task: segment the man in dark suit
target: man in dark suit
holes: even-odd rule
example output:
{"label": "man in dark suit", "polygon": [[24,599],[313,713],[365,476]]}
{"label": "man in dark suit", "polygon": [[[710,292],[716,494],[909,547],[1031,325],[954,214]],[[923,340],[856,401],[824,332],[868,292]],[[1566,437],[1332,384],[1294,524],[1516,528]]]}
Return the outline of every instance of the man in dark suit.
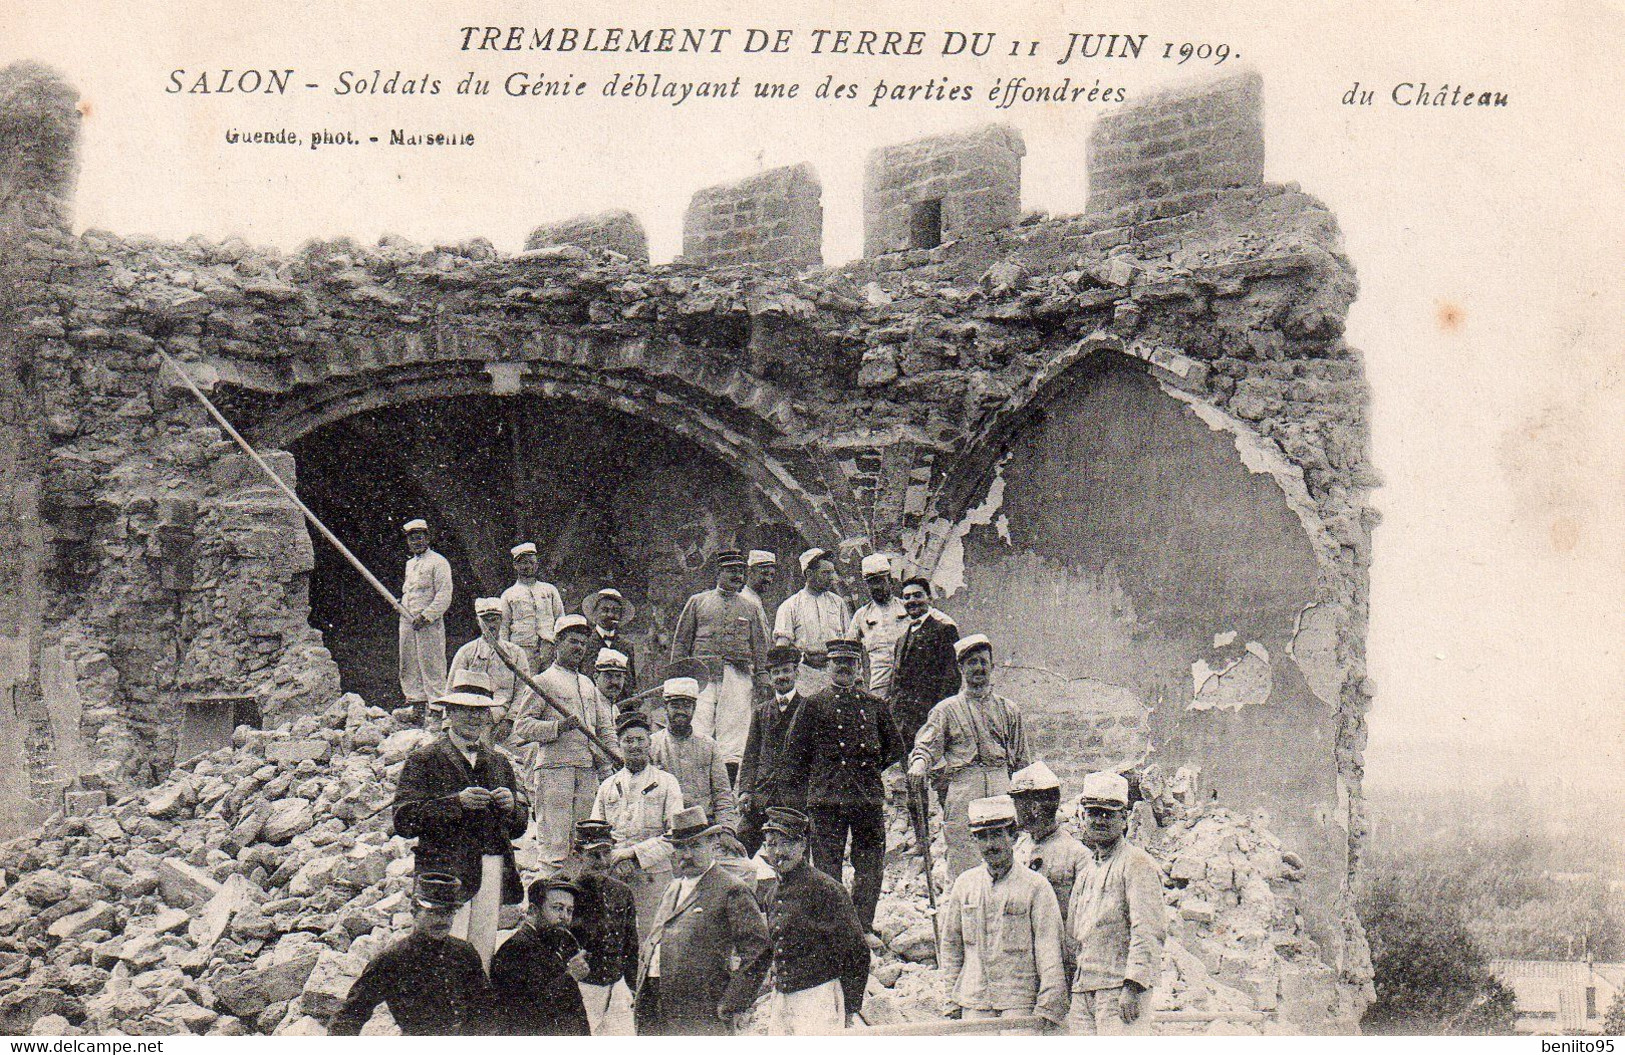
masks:
{"label": "man in dark suit", "polygon": [[709,823],[702,807],[689,807],[674,815],[667,837],[672,845],[675,879],[668,887],[642,950],[635,1008],[639,1035],[725,1035],[736,1031],[753,1004],[770,964],[771,948],[764,917],[747,887],[715,864],[718,836],[724,829]]}
{"label": "man in dark suit", "polygon": [[588,820],[576,823],[575,852],[561,873],[579,888],[571,930],[588,956],[588,974],[578,981],[593,1035],[634,1035],[634,1027],[630,989],[637,979],[639,952],[635,897],[631,887],[610,875],[610,855],[614,848],[613,828],[608,822]]}
{"label": "man in dark suit", "polygon": [[894,722],[904,743],[911,746],[920,727],[936,703],[960,691],[960,674],[953,645],[960,637],[959,628],[951,618],[930,606],[931,587],[928,579],[916,576],[905,581],[902,587],[902,601],[910,621],[897,645],[889,703]]}
{"label": "man in dark suit", "polygon": [[754,708],[749,733],[739,774],[737,805],[741,820],[739,839],[748,854],[755,854],[762,844],[761,826],[768,809],[776,805],[801,809],[799,781],[784,762],[782,753],[784,737],[802,702],[796,688],[800,654],[794,646],[778,645],[767,652],[767,666],[773,694]]}
{"label": "man in dark suit", "polygon": [[511,1036],[590,1036],[588,1020],[577,982],[588,974],[588,959],[569,928],[580,889],[568,880],[557,877],[533,882],[529,888],[529,919],[500,946],[490,964],[494,1033]]}
{"label": "man in dark suit", "polygon": [[491,1008],[490,992],[478,954],[469,943],[450,935],[451,921],[464,897],[458,878],[450,874],[420,873],[415,880],[416,918],[413,933],[376,956],[351,986],[344,1004],[327,1026],[330,1036],[358,1036],[380,1003],[386,1004],[403,1034],[411,1036],[477,1035],[485,1032]]}
{"label": "man in dark suit", "polygon": [[768,914],[769,930],[773,945],[773,990],[769,1005],[770,1031],[777,1035],[829,1035],[840,1032],[861,1008],[870,968],[870,952],[852,898],[840,882],[817,869],[809,859],[810,819],[797,810],[775,807],[768,811],[763,855],[780,877]]}
{"label": "man in dark suit", "polygon": [[414,851],[415,873],[449,873],[459,879],[465,900],[451,931],[473,944],[487,967],[494,950],[500,905],[519,903],[523,894],[511,842],[524,834],[530,808],[506,756],[486,745],[493,723],[493,699],[472,693],[452,692],[434,702],[445,707],[446,727],[442,735],[412,752],[402,769],[393,806],[394,833],[418,840]]}

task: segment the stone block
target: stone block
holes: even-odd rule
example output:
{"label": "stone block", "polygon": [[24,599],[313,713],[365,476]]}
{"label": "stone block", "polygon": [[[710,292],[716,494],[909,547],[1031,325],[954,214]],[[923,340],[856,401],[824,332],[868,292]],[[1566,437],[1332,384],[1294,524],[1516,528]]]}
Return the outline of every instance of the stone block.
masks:
{"label": "stone block", "polygon": [[275,804],[266,820],[260,837],[266,842],[279,845],[287,842],[295,836],[310,830],[315,825],[315,817],[312,803],[308,799],[296,798],[281,799]]}
{"label": "stone block", "polygon": [[366,961],[361,957],[328,949],[323,951],[303,987],[300,1006],[306,1014],[325,1020],[337,1012],[343,1005],[352,984],[366,966]]}
{"label": "stone block", "polygon": [[1008,125],[989,125],[968,131],[935,136],[877,149],[868,156],[864,180],[864,257],[871,257],[913,249],[930,249],[942,243],[1012,227],[1020,220],[1020,168],[1026,148],[1018,131]]}
{"label": "stone block", "polygon": [[117,932],[120,927],[117,909],[105,902],[99,901],[82,910],[62,917],[51,924],[47,929],[48,934],[60,940],[66,940],[97,929]]}
{"label": "stone block", "polygon": [[205,871],[185,862],[171,858],[164,858],[155,866],[159,892],[166,902],[172,905],[187,905],[203,903],[211,899],[220,892],[223,886]]}
{"label": "stone block", "polygon": [[232,875],[226,880],[221,889],[204,907],[201,913],[190,921],[187,933],[198,948],[210,948],[225,935],[237,914],[253,906],[260,900],[249,881],[243,875]]}
{"label": "stone block", "polygon": [[273,952],[262,956],[256,963],[256,975],[268,1003],[281,1003],[299,998],[324,949],[312,941],[289,947],[284,939]]}
{"label": "stone block", "polygon": [[332,745],[323,739],[300,738],[271,742],[266,747],[267,760],[284,765],[295,765],[306,760],[321,762],[327,761],[332,752]]}
{"label": "stone block", "polygon": [[764,171],[732,184],[715,185],[695,192],[684,219],[683,256],[685,262],[705,266],[780,263],[804,267],[822,266],[822,223],[821,185],[811,165],[803,164]]}

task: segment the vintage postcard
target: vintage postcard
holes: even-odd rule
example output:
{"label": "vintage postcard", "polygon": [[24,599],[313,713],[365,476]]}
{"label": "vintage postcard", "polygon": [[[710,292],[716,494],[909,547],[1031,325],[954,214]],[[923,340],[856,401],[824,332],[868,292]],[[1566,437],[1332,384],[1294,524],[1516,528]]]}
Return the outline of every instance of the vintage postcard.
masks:
{"label": "vintage postcard", "polygon": [[0,1033],[46,1037],[505,1035],[1616,1035],[1625,1030],[1625,439],[1618,323],[1625,272],[1619,5],[1048,2],[466,4],[12,0],[0,22],[0,839]]}

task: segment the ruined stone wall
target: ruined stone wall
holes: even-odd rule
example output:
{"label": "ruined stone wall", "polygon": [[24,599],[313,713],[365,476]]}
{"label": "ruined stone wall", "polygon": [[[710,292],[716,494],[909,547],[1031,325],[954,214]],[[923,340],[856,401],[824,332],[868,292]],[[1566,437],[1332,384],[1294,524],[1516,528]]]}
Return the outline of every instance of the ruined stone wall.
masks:
{"label": "ruined stone wall", "polygon": [[623,210],[614,210],[600,214],[580,216],[536,227],[527,238],[524,249],[533,250],[557,246],[571,245],[590,250],[600,250],[618,253],[631,260],[645,262],[649,259],[646,234],[640,221],[632,214]]}
{"label": "ruined stone wall", "polygon": [[[40,472],[57,567],[44,585],[42,636],[72,660],[80,695],[99,712],[86,737],[124,737],[159,759],[182,694],[251,691],[274,695],[289,712],[333,691],[331,665],[308,625],[309,537],[158,367],[156,348],[173,353],[261,447],[286,447],[359,413],[476,396],[522,409],[558,401],[622,414],[695,446],[736,471],[759,519],[847,555],[891,550],[934,577],[966,631],[987,631],[1001,644],[1001,678],[1032,714],[1038,742],[1070,780],[1091,765],[1137,766],[1152,783],[1246,814],[1304,860],[1300,909],[1323,971],[1297,984],[1329,986],[1348,1015],[1369,967],[1346,892],[1362,831],[1358,780],[1370,686],[1363,676],[1370,530],[1365,387],[1358,355],[1341,338],[1356,285],[1331,213],[1296,187],[1263,185],[1256,155],[1257,83],[1246,78],[1133,106],[1092,140],[1091,205],[1085,216],[1014,218],[934,248],[888,252],[833,270],[709,266],[798,260],[783,246],[759,256],[770,213],[806,202],[810,174],[781,169],[736,198],[701,191],[689,218],[697,237],[755,217],[737,234],[667,265],[560,244],[504,258],[482,240],[458,246],[321,242],[284,256],[240,243],[163,245],[93,231],[50,248],[51,278],[7,332],[29,364],[29,395],[44,409]],[[1111,187],[1149,142],[1215,159],[1177,166],[1198,181]],[[189,585],[166,548],[192,533]],[[1234,131],[1237,162],[1216,153]],[[449,498],[430,517],[456,520]],[[556,519],[538,506],[537,534]]]}
{"label": "ruined stone wall", "polygon": [[812,166],[804,164],[769,170],[731,184],[712,186],[696,192],[683,221],[683,257],[695,265],[722,267],[738,264],[780,263],[802,267],[814,267],[822,265],[822,223],[821,186]]}
{"label": "ruined stone wall", "polygon": [[1007,126],[991,125],[968,132],[929,137],[873,151],[866,165],[864,183],[865,257],[870,257],[915,248],[931,248],[938,244],[1003,229],[1015,223],[1020,213],[1020,165],[1026,149],[1019,131]]}

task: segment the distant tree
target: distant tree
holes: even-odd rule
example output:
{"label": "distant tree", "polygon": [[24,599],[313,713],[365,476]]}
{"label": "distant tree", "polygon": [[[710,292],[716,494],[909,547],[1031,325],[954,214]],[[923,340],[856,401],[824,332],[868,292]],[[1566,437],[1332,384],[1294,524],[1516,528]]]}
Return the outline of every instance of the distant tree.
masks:
{"label": "distant tree", "polygon": [[1511,1035],[1514,1026],[1515,1007],[1512,993],[1490,974],[1486,960],[1473,940],[1458,905],[1428,883],[1418,883],[1403,873],[1390,872],[1372,877],[1365,885],[1360,912],[1372,953],[1376,999],[1362,1018],[1362,1031],[1375,1034]]}
{"label": "distant tree", "polygon": [[1617,991],[1607,1011],[1603,1022],[1602,1031],[1607,1036],[1625,1036],[1625,988]]}

